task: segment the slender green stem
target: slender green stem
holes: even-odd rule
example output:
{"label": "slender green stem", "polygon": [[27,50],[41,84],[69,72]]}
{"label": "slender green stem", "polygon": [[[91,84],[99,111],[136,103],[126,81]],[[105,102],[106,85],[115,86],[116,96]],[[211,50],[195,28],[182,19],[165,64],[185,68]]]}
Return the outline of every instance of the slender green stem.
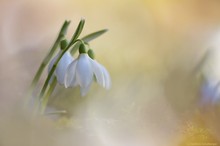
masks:
{"label": "slender green stem", "polygon": [[47,115],[62,114],[66,114],[68,112],[64,110],[59,110],[61,111],[56,111],[44,113]]}
{"label": "slender green stem", "polygon": [[76,30],[72,37],[68,46],[67,47],[67,48],[72,46],[73,45],[75,40],[77,40],[77,39],[80,35],[83,29],[85,22],[84,18],[83,20],[82,18],[81,21],[80,21]]}
{"label": "slender green stem", "polygon": [[40,110],[41,114],[43,114],[46,108],[49,98],[53,92],[56,86],[57,82],[56,78],[55,77],[49,87],[48,91],[47,92],[42,99],[41,104],[41,112]]}
{"label": "slender green stem", "polygon": [[[68,50],[71,46],[68,45],[66,49],[62,51],[61,55],[58,57],[51,70],[48,75],[46,80],[40,93],[40,100],[42,98],[46,90],[49,83],[50,79],[52,76],[57,66],[57,65],[62,57]],[[72,43],[74,44],[80,40],[76,40]]]}
{"label": "slender green stem", "polygon": [[78,49],[81,43],[80,42],[76,42],[73,46],[70,51],[71,54],[74,55]]}
{"label": "slender green stem", "polygon": [[50,79],[52,76],[60,60],[63,56],[68,50],[69,48],[77,42],[79,41],[83,43],[83,41],[78,39],[77,39],[81,33],[83,29],[85,21],[85,20],[82,19],[79,24],[76,30],[71,39],[71,40],[67,46],[62,52],[53,65],[52,69],[50,71],[44,84],[39,96],[40,102],[44,96],[46,90],[48,86]]}
{"label": "slender green stem", "polygon": [[51,49],[47,55],[44,59],[39,68],[36,74],[35,75],[33,80],[29,89],[28,96],[28,98],[32,97],[29,95],[32,94],[32,93],[42,74],[42,73],[44,70],[47,64],[48,64],[54,53],[58,47],[61,40],[62,40],[66,33],[69,25],[70,23],[70,21],[65,21],[62,26],[59,33],[57,38]]}

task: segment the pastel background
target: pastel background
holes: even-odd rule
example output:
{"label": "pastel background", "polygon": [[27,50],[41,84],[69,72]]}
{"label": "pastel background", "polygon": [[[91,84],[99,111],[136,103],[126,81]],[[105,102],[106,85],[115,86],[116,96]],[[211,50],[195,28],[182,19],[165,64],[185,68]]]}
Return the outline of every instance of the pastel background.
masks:
{"label": "pastel background", "polygon": [[[219,31],[220,21],[220,1],[216,0],[115,0],[108,1],[104,0],[40,0],[36,1],[30,0],[0,0],[0,120],[0,146],[33,146],[37,145],[54,146],[69,145],[90,146],[183,146],[196,144],[205,145],[210,144],[219,145],[220,136],[219,115],[219,105],[201,108],[199,104],[200,94],[200,85],[197,74],[193,71]],[[29,112],[21,108],[29,85],[42,60],[53,43],[64,20],[72,20],[67,35],[70,38],[81,18],[87,20],[82,36],[100,29],[109,28],[108,32],[90,43],[95,52],[97,60],[109,70],[112,80],[112,88],[108,92],[95,84],[87,96],[83,98],[79,96],[79,89],[65,89],[58,85],[48,106],[53,109],[66,110],[67,114],[58,117],[39,117],[33,119]],[[41,80],[39,87],[41,87],[46,77],[46,71]]]}

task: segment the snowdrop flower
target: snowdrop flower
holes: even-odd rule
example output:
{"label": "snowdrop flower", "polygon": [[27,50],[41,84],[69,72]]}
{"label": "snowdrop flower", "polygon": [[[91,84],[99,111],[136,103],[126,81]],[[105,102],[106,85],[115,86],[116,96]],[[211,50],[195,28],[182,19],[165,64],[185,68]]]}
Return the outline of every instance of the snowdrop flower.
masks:
{"label": "snowdrop flower", "polygon": [[209,103],[213,104],[220,100],[220,48],[219,48],[215,46],[214,48],[210,48],[207,52],[204,64],[203,65],[201,70],[204,78],[205,79],[202,85],[201,91],[202,97],[202,103],[204,104]]}
{"label": "snowdrop flower", "polygon": [[[53,76],[52,75],[50,82],[51,83],[53,78],[54,78],[55,75],[56,76],[58,83],[63,85],[64,83],[65,74],[68,66],[74,59],[71,55],[69,51],[67,51],[62,57],[59,62]],[[58,57],[61,55],[62,51],[62,49],[51,61],[48,68],[48,71],[49,73],[52,68]]]}
{"label": "snowdrop flower", "polygon": [[100,64],[96,61],[94,59],[94,55],[92,51],[90,50],[89,50],[87,55],[86,50],[86,49],[84,45],[82,43],[79,48],[79,57],[70,64],[66,72],[65,80],[64,84],[66,88],[70,87],[74,87],[78,85],[80,86],[81,96],[85,96],[87,93],[92,83],[93,79],[97,79],[95,80],[102,86],[107,89],[109,89],[111,85],[111,81],[110,76],[108,72],[105,68],[105,67]]}

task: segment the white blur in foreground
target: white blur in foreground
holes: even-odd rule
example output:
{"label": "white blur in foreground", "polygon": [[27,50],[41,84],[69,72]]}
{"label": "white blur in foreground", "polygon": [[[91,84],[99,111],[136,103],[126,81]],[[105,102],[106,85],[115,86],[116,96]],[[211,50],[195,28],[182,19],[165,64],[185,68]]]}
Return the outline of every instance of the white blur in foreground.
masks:
{"label": "white blur in foreground", "polygon": [[220,35],[218,35],[220,34],[216,35],[212,42],[211,46],[206,53],[206,55],[204,63],[202,64],[201,73],[204,79],[202,85],[201,89],[202,101],[201,99],[202,104],[208,104],[206,103],[212,104],[217,103],[220,99]]}

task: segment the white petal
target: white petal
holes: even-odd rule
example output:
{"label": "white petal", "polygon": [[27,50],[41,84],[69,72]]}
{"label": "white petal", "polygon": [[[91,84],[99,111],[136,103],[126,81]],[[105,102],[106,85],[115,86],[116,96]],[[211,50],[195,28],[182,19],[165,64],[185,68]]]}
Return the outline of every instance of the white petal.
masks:
{"label": "white petal", "polygon": [[212,99],[215,93],[215,86],[214,86],[208,82],[206,82],[202,87],[202,92],[201,90],[202,98],[202,103],[209,103]]}
{"label": "white petal", "polygon": [[215,91],[212,101],[213,104],[217,102],[218,100],[219,102],[220,96],[220,83],[219,83],[214,87]]}
{"label": "white petal", "polygon": [[73,58],[69,52],[66,52],[62,57],[60,60],[56,69],[56,73],[57,79],[60,84],[64,84],[64,80],[66,71],[69,65],[73,60]]}
{"label": "white petal", "polygon": [[74,60],[68,67],[66,71],[65,77],[64,84],[66,88],[70,87],[72,82],[75,80],[76,72],[76,67],[78,60]]}
{"label": "white petal", "polygon": [[107,89],[110,89],[111,87],[111,79],[109,74],[105,67],[100,64],[100,65],[102,68],[102,69],[104,76],[105,86],[103,86]]}
{"label": "white petal", "polygon": [[76,79],[76,70],[75,73],[73,77],[72,81],[69,86],[70,87],[75,87],[79,84],[78,83]]}
{"label": "white petal", "polygon": [[104,87],[105,87],[105,83],[104,76],[102,69],[102,67],[97,61],[90,59],[90,60],[94,74],[98,83],[99,84]]}
{"label": "white petal", "polygon": [[89,61],[89,56],[86,54],[80,54],[76,68],[76,79],[79,85],[84,88],[84,87],[88,87],[91,83],[93,78],[93,72],[91,66],[90,59]]}

